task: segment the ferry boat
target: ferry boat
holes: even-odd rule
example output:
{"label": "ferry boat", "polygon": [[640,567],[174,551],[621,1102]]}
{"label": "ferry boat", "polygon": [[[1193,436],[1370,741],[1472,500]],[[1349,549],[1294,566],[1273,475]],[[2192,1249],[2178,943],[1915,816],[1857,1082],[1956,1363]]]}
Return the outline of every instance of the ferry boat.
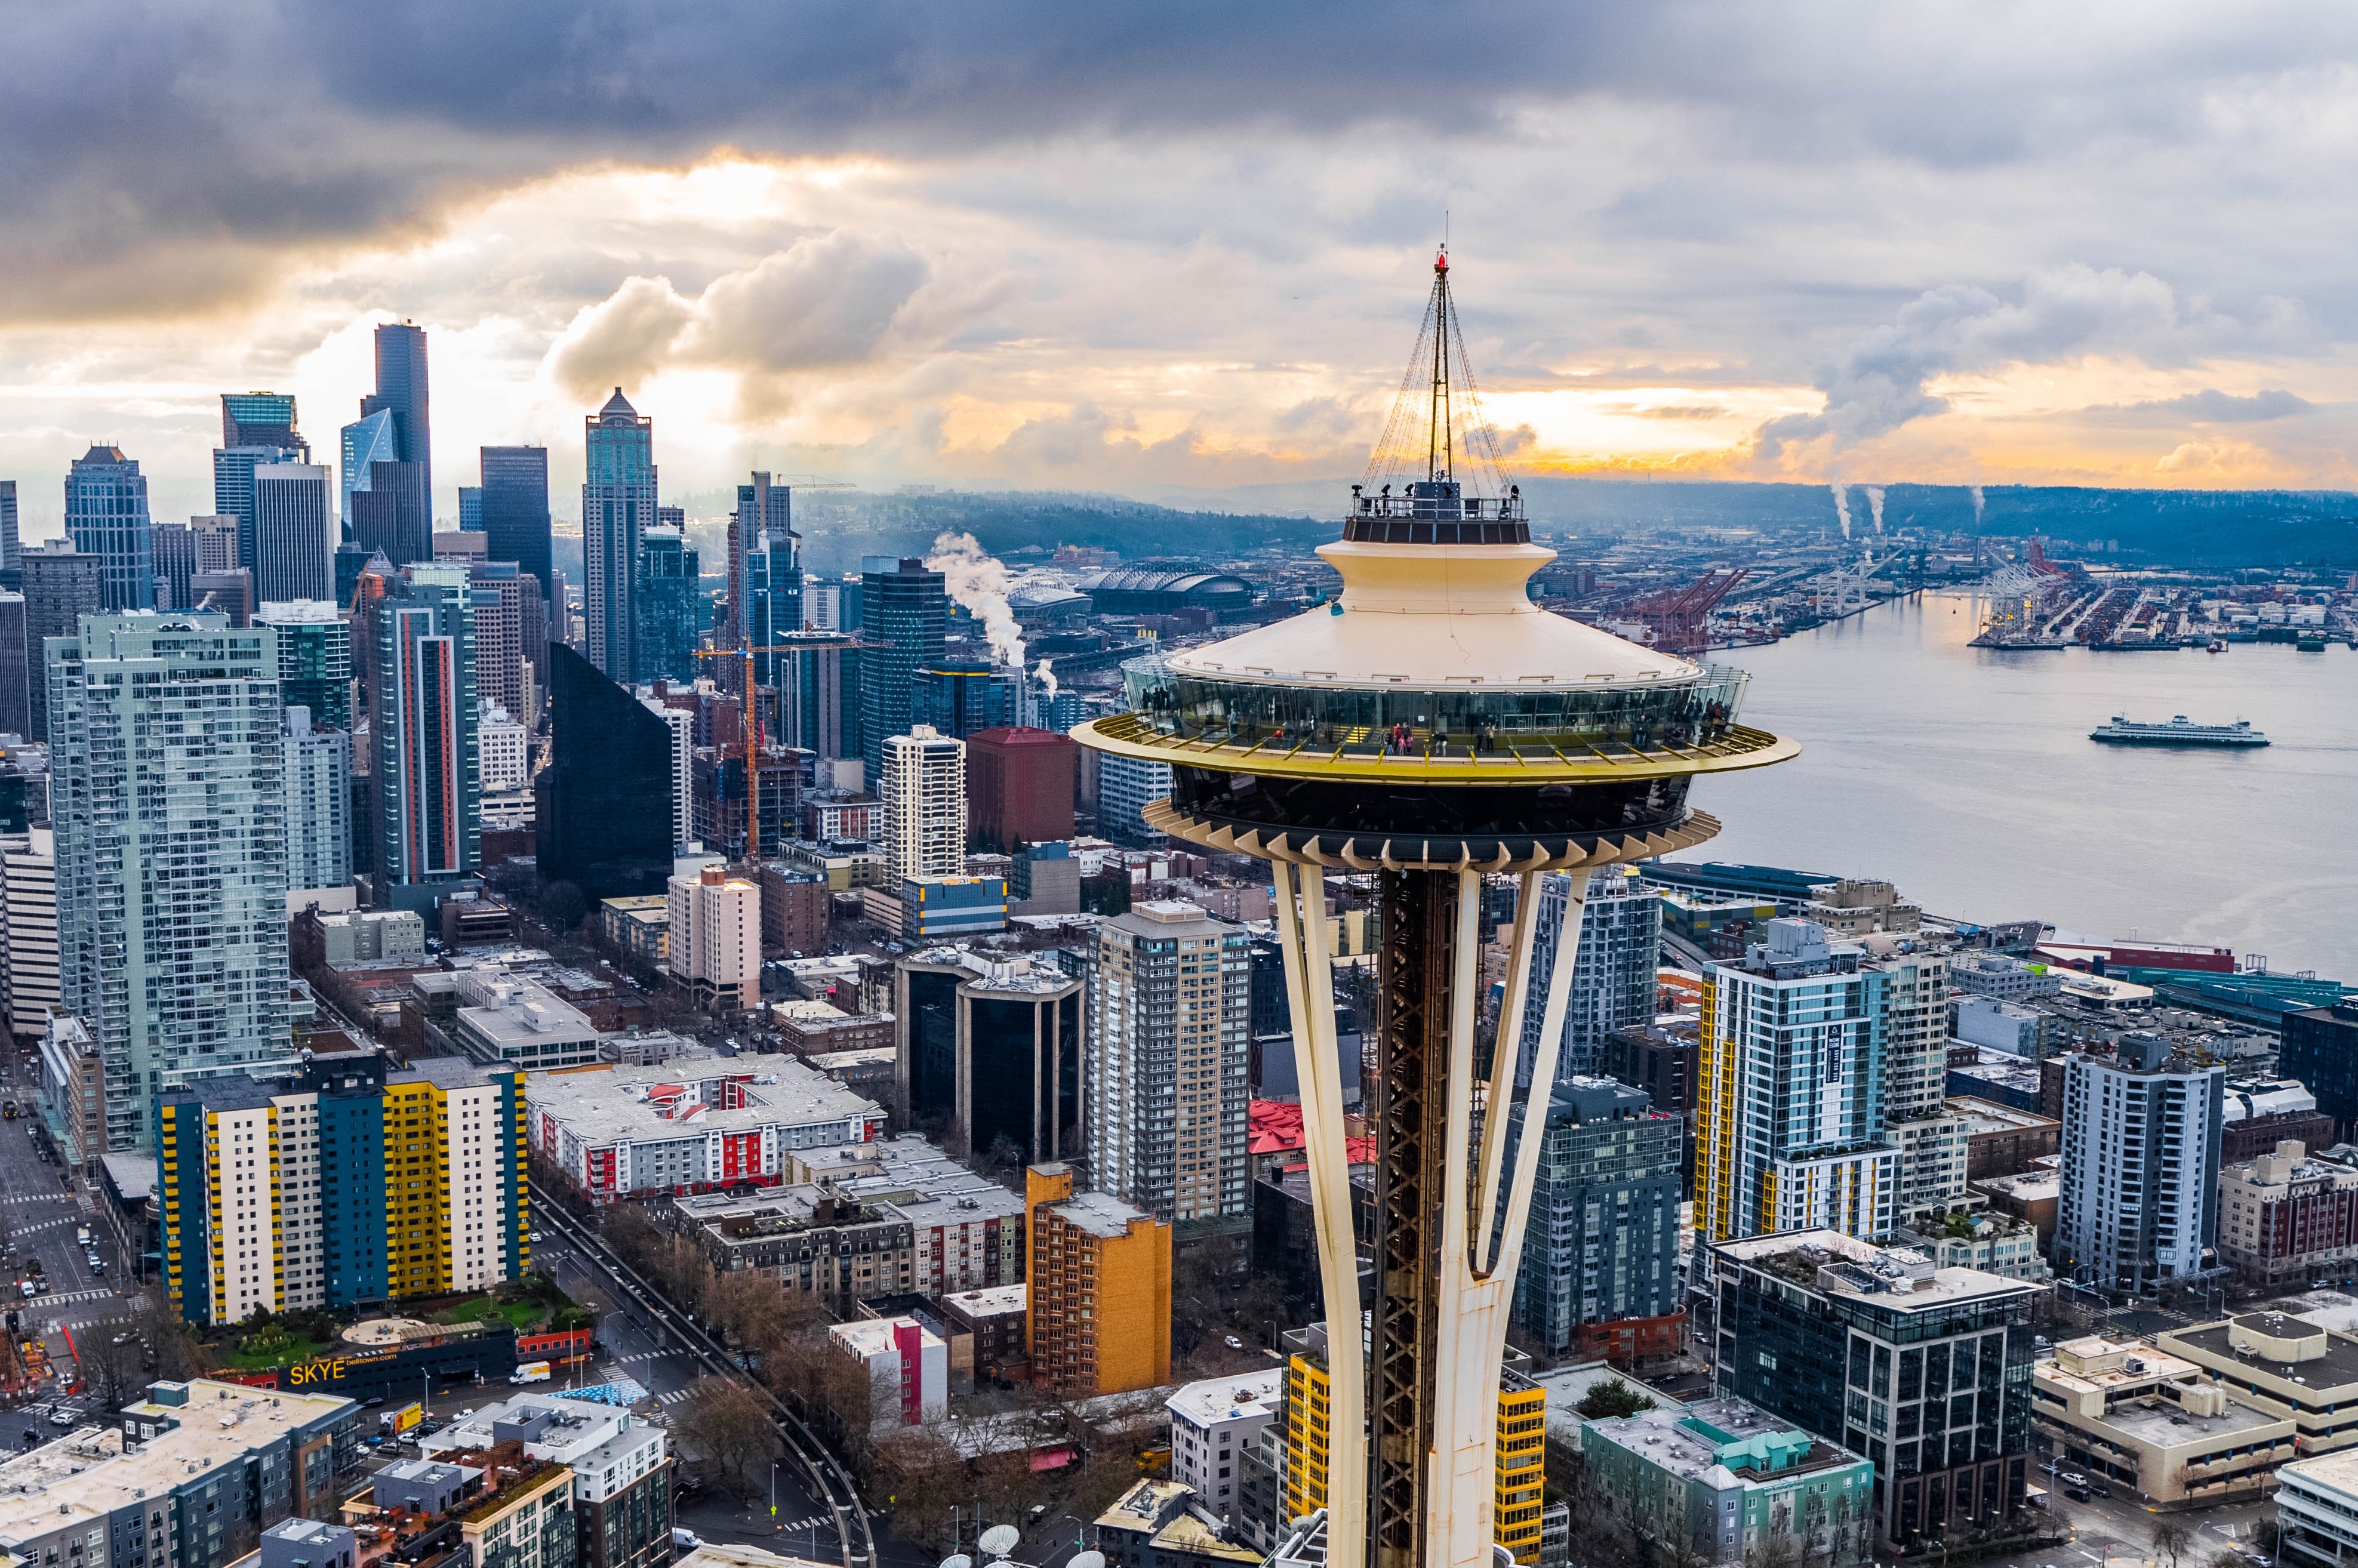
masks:
{"label": "ferry boat", "polygon": [[2122,713],[2090,733],[2092,741],[2127,744],[2244,747],[2265,746],[2270,743],[2265,734],[2253,729],[2248,720],[2238,719],[2231,725],[2196,724],[2184,715],[2176,715],[2167,724],[2134,721]]}

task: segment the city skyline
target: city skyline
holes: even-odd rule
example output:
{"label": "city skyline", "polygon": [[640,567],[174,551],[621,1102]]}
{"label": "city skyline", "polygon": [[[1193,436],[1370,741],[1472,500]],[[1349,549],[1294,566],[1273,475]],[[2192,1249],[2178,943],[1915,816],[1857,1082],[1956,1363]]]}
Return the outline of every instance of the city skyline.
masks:
{"label": "city skyline", "polygon": [[[2062,35],[2030,19],[1931,15],[1866,27],[1771,7],[1723,28],[1685,12],[1599,18],[1465,13],[1432,36],[1388,15],[1342,25],[1318,8],[1141,39],[1127,18],[1097,18],[1056,60],[957,22],[847,19],[820,64],[761,22],[730,47],[622,27],[595,70],[620,95],[593,97],[564,70],[505,95],[445,91],[476,70],[457,38],[406,34],[421,135],[391,135],[378,100],[341,70],[337,28],[296,39],[199,27],[170,57],[227,63],[274,48],[289,57],[264,139],[239,93],[147,109],[105,146],[41,152],[44,94],[73,91],[72,41],[103,6],[31,49],[61,56],[21,107],[28,152],[7,241],[23,276],[0,336],[0,470],[30,481],[96,442],[118,444],[177,492],[197,472],[220,389],[270,385],[339,412],[365,389],[375,326],[410,318],[437,338],[441,514],[481,443],[547,443],[558,497],[576,483],[570,427],[616,379],[665,424],[676,492],[705,491],[750,468],[854,478],[1183,492],[1350,475],[1379,420],[1390,366],[1356,361],[1396,322],[1399,292],[1445,232],[1483,297],[1466,329],[1496,415],[1531,472],[1669,470],[1725,477],[2302,486],[2349,484],[2347,211],[2338,173],[2286,184],[2277,171],[2344,167],[2334,84],[2357,46],[2346,23],[2309,14],[2096,13]],[[1429,107],[1353,88],[1361,74],[1415,59],[1436,84]],[[757,89],[733,61],[769,51],[816,73],[808,93]],[[314,167],[260,210],[235,198],[295,145]],[[31,487],[28,537],[52,534],[56,501]],[[91,216],[92,191],[115,192],[133,218]]]}

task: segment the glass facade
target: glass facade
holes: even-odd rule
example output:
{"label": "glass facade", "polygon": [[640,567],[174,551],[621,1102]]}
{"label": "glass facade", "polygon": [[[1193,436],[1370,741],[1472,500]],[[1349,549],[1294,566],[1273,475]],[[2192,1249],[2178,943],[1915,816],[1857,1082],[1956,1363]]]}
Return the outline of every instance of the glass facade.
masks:
{"label": "glass facade", "polygon": [[1680,1308],[1679,1231],[1684,1130],[1680,1114],[1653,1114],[1647,1094],[1607,1080],[1591,1078],[1559,1085],[1550,1104],[1534,1184],[1513,1310],[1514,1320],[1551,1356],[1567,1351],[1583,1324],[1667,1315]]}
{"label": "glass facade", "polygon": [[649,806],[674,796],[672,728],[630,692],[604,676],[584,656],[560,643],[549,646],[551,759],[535,782],[536,856],[543,879],[574,882],[590,905],[604,898],[663,894],[673,869],[673,815]]}
{"label": "glass facade", "polygon": [[[1812,1232],[1778,1239],[1790,1244],[1770,1252],[1755,1243],[1742,1258],[1718,1248],[1712,1261],[1718,1286],[1718,1386],[1873,1460],[1879,1532],[1894,1545],[2013,1516],[2024,1506],[2030,1431],[2033,1286],[1970,1270],[1931,1271],[1920,1255],[1865,1249],[1839,1253],[1810,1243],[1831,1233]],[[1911,1272],[1913,1289],[1895,1289],[1896,1270]]]}
{"label": "glass facade", "polygon": [[115,448],[92,447],[84,457],[72,462],[65,486],[65,524],[77,551],[99,558],[102,608],[110,612],[153,608],[154,571],[146,481],[135,462]]}
{"label": "glass facade", "polygon": [[698,551],[687,545],[678,527],[659,526],[646,530],[642,539],[635,606],[637,617],[636,671],[641,681],[661,678],[692,684],[698,674],[696,654],[699,632]]}
{"label": "glass facade", "polygon": [[152,1111],[162,1093],[194,1074],[287,1056],[291,1042],[286,905],[287,859],[276,633],[267,628],[233,629],[222,614],[88,618],[79,636],[48,648],[60,986],[64,1006],[85,1022],[99,1043],[103,1065],[106,1148],[122,1152],[152,1150]]}
{"label": "glass facade", "polygon": [[551,541],[546,448],[504,445],[480,449],[480,509],[487,552],[492,560],[515,562],[522,572],[535,577],[545,601],[550,592]]}
{"label": "glass facade", "polygon": [[434,884],[473,872],[481,865],[480,745],[472,595],[465,566],[420,564],[405,568],[373,607],[374,781],[377,836],[376,872],[386,888]]}
{"label": "glass facade", "polygon": [[611,678],[626,686],[640,679],[633,637],[642,538],[657,522],[658,474],[652,459],[652,420],[637,415],[618,388],[600,412],[585,420],[586,469],[582,497],[585,560],[584,645],[591,663]]}
{"label": "glass facade", "polygon": [[908,733],[913,726],[915,671],[944,657],[947,619],[946,579],[915,558],[865,557],[860,590],[860,628],[882,644],[861,652],[861,744],[867,779],[882,779],[883,742],[888,737]]}
{"label": "glass facade", "polygon": [[314,728],[349,731],[352,726],[352,659],[350,624],[332,603],[316,600],[265,602],[256,613],[255,622],[276,631],[282,697],[285,706],[307,708]]}

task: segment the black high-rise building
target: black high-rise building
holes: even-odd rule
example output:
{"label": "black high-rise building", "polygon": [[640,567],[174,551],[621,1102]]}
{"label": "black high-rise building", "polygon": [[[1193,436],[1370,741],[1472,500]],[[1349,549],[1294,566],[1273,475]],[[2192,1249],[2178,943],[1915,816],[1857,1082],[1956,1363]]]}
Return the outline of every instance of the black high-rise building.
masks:
{"label": "black high-rise building", "polygon": [[570,881],[591,903],[607,897],[654,894],[664,892],[674,864],[672,741],[670,727],[628,690],[605,677],[586,658],[560,643],[549,646],[552,759],[535,782],[537,871],[546,881]]}
{"label": "black high-rise building", "polygon": [[489,446],[480,449],[481,507],[488,557],[493,560],[513,561],[539,583],[545,602],[551,584],[551,528],[547,481],[547,453],[546,448],[525,446]]}
{"label": "black high-rise building", "polygon": [[[427,336],[424,330],[407,322],[377,326],[374,335],[376,392],[361,399],[362,419],[382,412],[390,416],[392,460],[387,460],[381,447],[368,453],[368,485],[351,490],[348,523],[356,542],[384,554],[395,567],[432,558],[432,494]],[[347,438],[347,462],[352,461],[352,446]]]}
{"label": "black high-rise building", "polygon": [[866,782],[873,789],[882,776],[882,744],[886,738],[909,732],[913,724],[916,670],[944,658],[947,619],[946,582],[942,573],[926,569],[921,558],[863,557],[860,594],[861,628],[882,645],[863,650],[861,664],[861,743]]}
{"label": "black high-rise building", "polygon": [[2358,1006],[2345,1001],[2332,1006],[2289,1011],[2282,1019],[2278,1074],[2286,1078],[2298,1078],[2316,1099],[2318,1110],[2331,1118],[2345,1138],[2358,1123]]}

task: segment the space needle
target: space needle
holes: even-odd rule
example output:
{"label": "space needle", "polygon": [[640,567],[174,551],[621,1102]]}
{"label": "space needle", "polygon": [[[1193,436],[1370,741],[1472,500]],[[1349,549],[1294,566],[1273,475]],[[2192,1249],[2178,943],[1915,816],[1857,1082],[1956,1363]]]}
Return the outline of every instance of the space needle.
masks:
{"label": "space needle", "polygon": [[[1287,980],[1330,1347],[1328,1568],[1488,1568],[1493,1562],[1495,1433],[1503,1347],[1541,1140],[1513,1136],[1533,1096],[1541,1116],[1552,1087],[1588,868],[1662,855],[1707,841],[1720,824],[1686,804],[1693,778],[1783,762],[1797,747],[1736,722],[1747,676],[1629,643],[1536,607],[1526,585],[1555,552],[1531,544],[1519,487],[1509,483],[1466,363],[1444,250],[1411,365],[1364,483],[1355,486],[1340,538],[1317,550],[1343,579],[1336,601],[1226,641],[1125,665],[1128,710],[1074,730],[1084,746],[1171,765],[1172,795],[1145,808],[1148,823],[1179,839],[1270,860]],[[1347,1352],[1360,1307],[1324,893],[1327,870],[1376,876],[1379,995],[1372,1081],[1377,1163],[1376,1291],[1367,1364]],[[1550,968],[1528,1087],[1518,1087],[1513,1046],[1477,1052],[1483,877],[1520,880],[1498,1041],[1520,1039],[1529,1006],[1540,876],[1574,871],[1560,948]]]}

